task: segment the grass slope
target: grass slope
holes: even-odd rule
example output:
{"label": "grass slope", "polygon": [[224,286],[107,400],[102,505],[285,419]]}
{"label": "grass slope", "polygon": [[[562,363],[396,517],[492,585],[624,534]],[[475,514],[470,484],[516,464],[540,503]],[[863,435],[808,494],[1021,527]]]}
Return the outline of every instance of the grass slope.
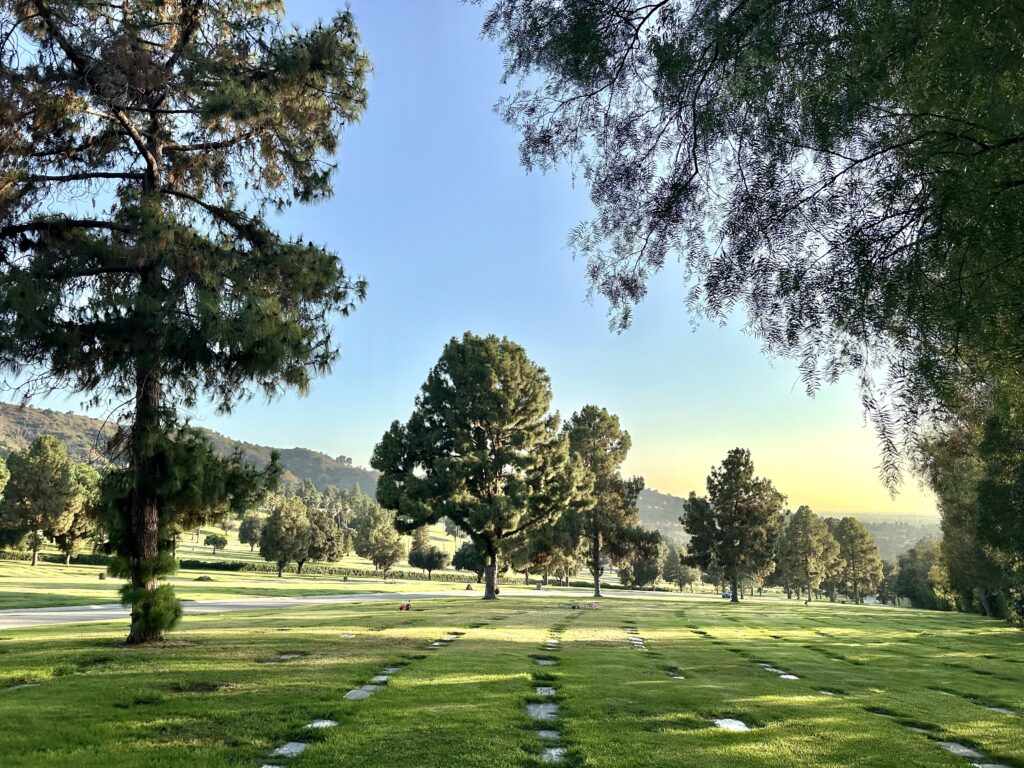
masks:
{"label": "grass slope", "polygon": [[[259,766],[267,762],[305,768],[345,765],[520,768],[541,764],[537,727],[558,728],[569,766],[944,766],[966,768],[970,762],[942,751],[935,742],[942,737],[976,747],[992,762],[1024,767],[1024,684],[1020,632],[977,617],[892,609],[754,601],[738,606],[706,598],[605,599],[597,612],[560,608],[558,598],[520,597],[493,603],[444,600],[419,601],[408,614],[387,603],[188,618],[163,648],[123,648],[124,623],[9,631],[0,638],[0,763],[7,768],[34,766]],[[553,685],[561,711],[557,724],[539,726],[523,714],[537,684]],[[343,695],[392,662],[408,665],[381,692],[362,702],[346,701]],[[299,758],[267,760],[271,749],[292,739],[311,743]],[[715,717],[738,717],[754,727],[749,733],[724,733],[709,722]],[[340,721],[339,728],[311,733],[303,724],[324,716]],[[429,642],[452,630],[466,634],[448,647],[429,649]],[[629,648],[625,626],[635,625],[648,650]],[[800,676],[786,681],[756,665],[765,662]],[[547,653],[540,645],[553,634],[561,638],[561,650]],[[537,667],[536,656],[556,657],[556,667]],[[285,652],[303,654],[292,661],[269,664]],[[9,685],[38,681],[38,687],[4,690]],[[907,724],[929,729],[929,736],[909,731]],[[1017,714],[994,712],[989,706],[1007,707]]]}

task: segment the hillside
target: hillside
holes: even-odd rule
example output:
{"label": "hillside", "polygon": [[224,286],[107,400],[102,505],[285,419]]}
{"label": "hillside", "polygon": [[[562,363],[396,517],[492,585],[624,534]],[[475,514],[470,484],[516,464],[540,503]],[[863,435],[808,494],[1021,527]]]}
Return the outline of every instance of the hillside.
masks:
{"label": "hillside", "polygon": [[[100,461],[100,452],[106,438],[114,427],[109,423],[82,415],[0,403],[0,456],[5,456],[14,451],[24,448],[40,435],[49,434],[56,436],[68,446],[69,454],[78,461]],[[284,482],[292,484],[308,478],[321,490],[332,484],[340,488],[351,488],[358,484],[363,491],[372,495],[376,488],[376,472],[352,465],[352,460],[345,456],[331,457],[325,454],[304,448],[277,448],[232,440],[218,432],[203,429],[219,453],[226,455],[240,447],[246,459],[260,467],[269,463],[271,451],[278,451],[285,469]]]}
{"label": "hillside", "polygon": [[638,502],[641,524],[645,527],[657,530],[666,538],[679,542],[685,541],[688,537],[678,519],[684,514],[684,498],[678,497],[651,489],[645,489],[641,492]]}

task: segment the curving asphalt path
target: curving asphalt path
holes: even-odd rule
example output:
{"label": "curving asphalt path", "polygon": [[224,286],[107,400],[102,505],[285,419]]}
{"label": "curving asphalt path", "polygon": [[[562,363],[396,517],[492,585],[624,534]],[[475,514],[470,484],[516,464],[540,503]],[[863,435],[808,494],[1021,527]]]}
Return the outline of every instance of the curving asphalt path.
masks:
{"label": "curving asphalt path", "polygon": [[[413,600],[444,598],[481,599],[480,591],[447,590],[447,591],[398,593],[367,593],[297,597],[256,597],[203,601],[183,601],[184,616],[241,611],[276,609],[310,606],[321,606],[365,602],[401,602]],[[5,630],[77,623],[122,620],[129,618],[129,609],[116,604],[0,610],[0,630]],[[502,593],[508,596],[566,597],[581,602],[589,602],[592,598],[577,591],[511,589],[505,588]],[[604,597],[637,597],[667,599],[678,599],[684,595],[623,590],[616,590]],[[713,595],[690,594],[685,597],[717,597]]]}

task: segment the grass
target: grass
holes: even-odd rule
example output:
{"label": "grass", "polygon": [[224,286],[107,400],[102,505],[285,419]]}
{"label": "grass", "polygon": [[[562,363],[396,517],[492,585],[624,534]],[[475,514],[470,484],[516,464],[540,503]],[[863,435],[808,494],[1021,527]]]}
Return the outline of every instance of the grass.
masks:
{"label": "grass", "polygon": [[[182,570],[169,580],[179,598],[186,600],[212,600],[249,596],[302,596],[335,595],[381,592],[463,590],[465,584],[436,581],[387,581],[380,579],[351,577],[346,581],[336,576],[305,576],[289,574],[281,578],[269,573]],[[0,561],[0,609],[44,607],[119,603],[118,589],[124,582],[118,578],[99,579],[106,569],[99,566],[66,566],[48,563],[42,563],[34,567],[25,562]]]}
{"label": "grass", "polygon": [[[939,738],[974,746],[991,762],[1024,768],[1024,667],[1020,632],[978,617],[907,610],[752,600],[738,606],[710,599],[606,598],[598,611],[560,609],[557,597],[507,597],[496,603],[441,599],[416,602],[411,613],[399,613],[388,603],[189,617],[161,648],[124,648],[124,622],[6,631],[0,640],[0,763],[7,768],[26,766],[257,766],[270,762],[303,768],[342,766],[540,766],[537,727],[558,728],[569,766],[944,766],[966,768],[970,763],[937,747]],[[554,686],[561,712],[557,724],[539,726],[523,714],[537,684]],[[362,702],[346,701],[343,693],[395,662],[406,665],[385,690]],[[311,743],[307,752],[295,759],[266,759],[273,748],[291,739]],[[716,717],[737,717],[753,727],[749,733],[724,733],[709,722]],[[302,726],[317,717],[339,720],[339,727],[311,733]],[[452,630],[466,633],[448,647],[428,649],[429,642]],[[793,673],[801,679],[785,681],[758,666],[759,661]],[[625,626],[635,626],[648,650],[630,648]],[[552,635],[562,640],[556,652],[541,647]],[[302,654],[291,662],[269,663],[285,652]],[[39,686],[5,692],[7,686],[36,681]],[[537,657],[556,658],[557,666],[537,666]],[[1016,715],[994,712],[991,705],[1016,710]],[[906,725],[928,729],[928,735],[911,732]]]}

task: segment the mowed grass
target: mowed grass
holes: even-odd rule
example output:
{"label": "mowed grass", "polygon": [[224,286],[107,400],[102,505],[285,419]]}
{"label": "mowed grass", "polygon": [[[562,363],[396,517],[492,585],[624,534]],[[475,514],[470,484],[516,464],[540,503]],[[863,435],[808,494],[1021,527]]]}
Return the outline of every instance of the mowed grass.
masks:
{"label": "mowed grass", "polygon": [[[539,727],[559,730],[568,766],[968,766],[971,761],[946,753],[935,742],[944,738],[981,750],[988,762],[1024,768],[1024,657],[1021,632],[978,617],[892,609],[752,600],[738,606],[708,598],[605,598],[597,611],[561,608],[563,597],[506,597],[496,603],[442,599],[415,601],[411,614],[387,603],[188,617],[163,647],[125,648],[123,622],[9,631],[0,634],[0,766],[262,766],[468,766],[540,766]],[[556,723],[535,724],[523,712],[537,685],[552,685],[561,711]],[[346,701],[343,694],[394,662],[406,665],[383,690],[364,701]],[[292,739],[311,744],[298,758],[267,758],[272,749]],[[753,728],[747,733],[722,732],[710,720],[722,717],[741,719]],[[340,721],[334,729],[312,732],[303,725],[320,717]],[[431,649],[428,643],[452,631],[465,633],[447,647]],[[635,626],[647,650],[629,647],[625,626]],[[800,680],[782,680],[757,662],[795,673]],[[541,648],[550,636],[562,641],[557,652]],[[537,657],[554,657],[556,666],[537,666]],[[31,681],[38,687],[4,690]]]}
{"label": "mowed grass", "polygon": [[[177,597],[185,600],[212,600],[251,596],[304,596],[337,595],[380,592],[464,590],[465,584],[438,581],[413,580],[401,581],[352,577],[346,580],[338,576],[321,576],[286,574],[281,579],[272,573],[191,570],[181,570],[167,581],[174,586]],[[115,578],[99,579],[106,572],[104,567],[42,563],[34,567],[24,562],[0,561],[0,610],[7,609],[118,603],[120,599],[118,591],[125,581]]]}

